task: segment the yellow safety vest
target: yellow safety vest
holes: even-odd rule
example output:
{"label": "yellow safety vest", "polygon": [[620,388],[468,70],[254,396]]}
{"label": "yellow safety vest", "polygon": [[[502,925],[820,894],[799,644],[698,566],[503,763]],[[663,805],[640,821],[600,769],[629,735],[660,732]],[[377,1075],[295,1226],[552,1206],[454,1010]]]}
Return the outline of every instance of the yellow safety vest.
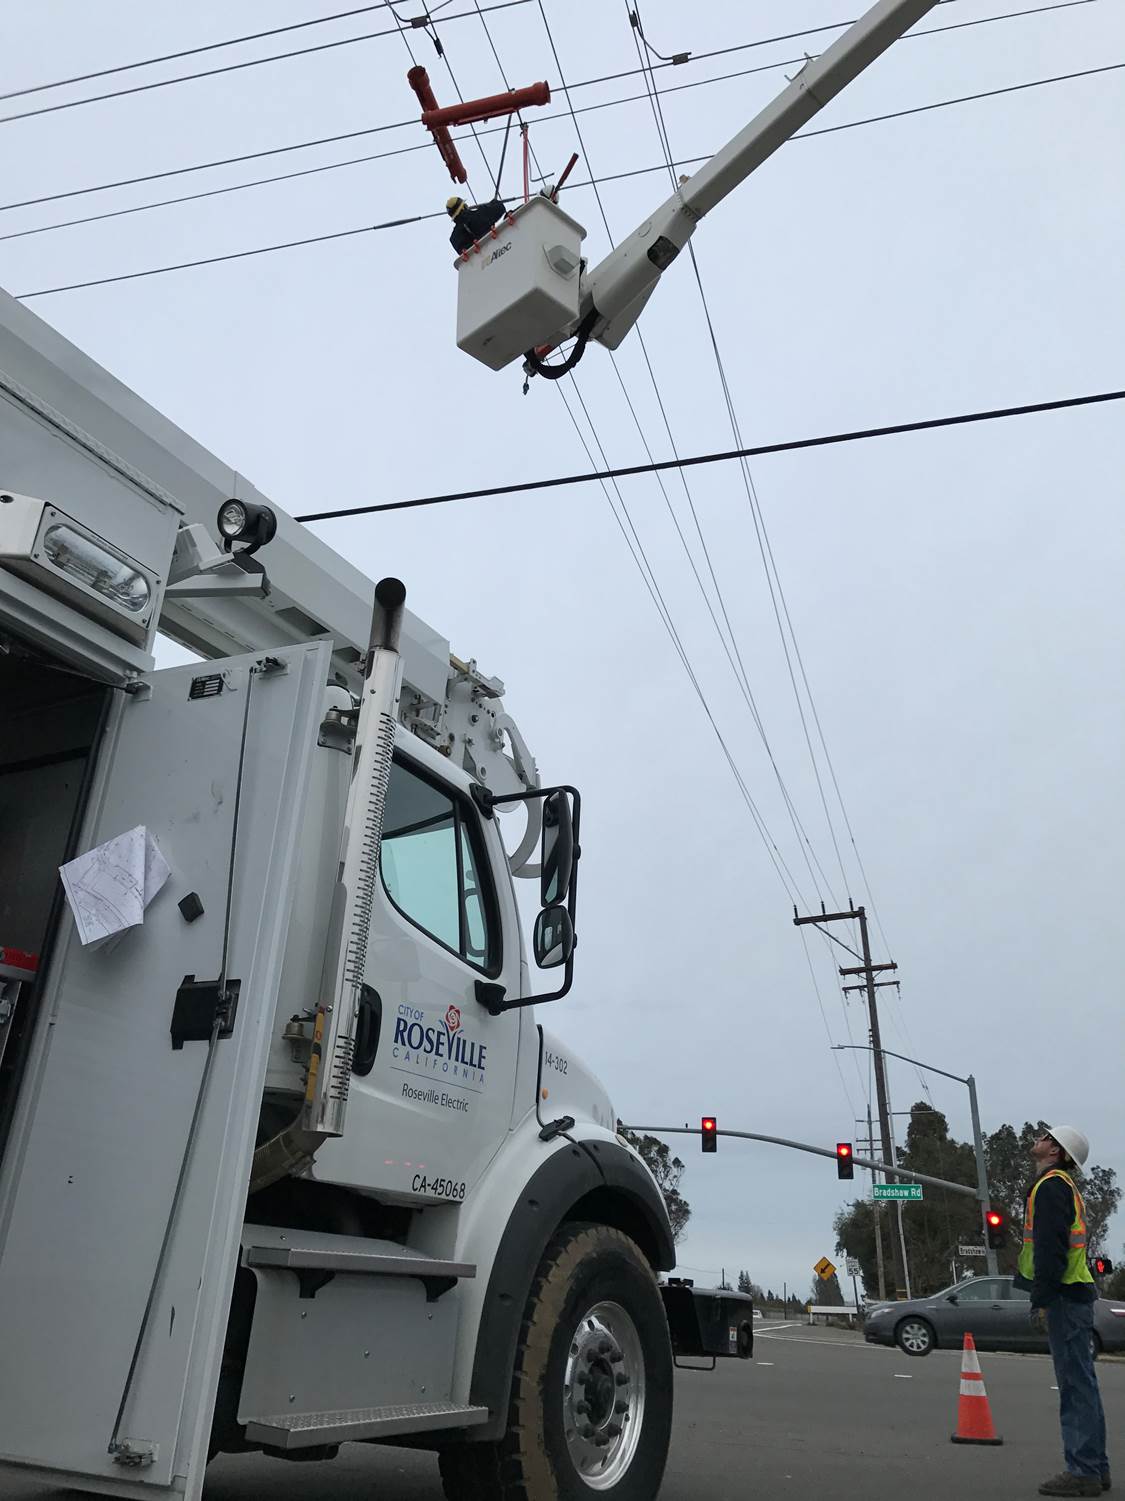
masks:
{"label": "yellow safety vest", "polygon": [[1061,1169],[1052,1169],[1037,1180],[1032,1187],[1027,1200],[1023,1231],[1023,1243],[1017,1266],[1019,1276],[1029,1282],[1034,1281],[1034,1252],[1033,1225],[1035,1196],[1044,1182],[1053,1177],[1061,1178],[1073,1192],[1075,1215],[1069,1234],[1069,1249],[1066,1266],[1061,1280],[1063,1284],[1093,1283],[1093,1279],[1087,1263],[1087,1225],[1082,1197],[1071,1176]]}

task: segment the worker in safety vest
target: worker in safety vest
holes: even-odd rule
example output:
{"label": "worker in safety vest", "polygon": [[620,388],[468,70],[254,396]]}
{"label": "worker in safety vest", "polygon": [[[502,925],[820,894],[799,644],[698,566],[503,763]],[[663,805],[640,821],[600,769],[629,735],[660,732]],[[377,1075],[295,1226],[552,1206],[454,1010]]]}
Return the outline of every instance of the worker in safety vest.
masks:
{"label": "worker in safety vest", "polygon": [[460,254],[467,251],[501,220],[506,211],[506,206],[499,198],[481,205],[470,206],[462,198],[455,196],[447,200],[446,211],[455,223],[450,236],[450,242],[455,251]]}
{"label": "worker in safety vest", "polygon": [[1044,1131],[1030,1149],[1037,1175],[1028,1195],[1015,1286],[1030,1290],[1032,1323],[1047,1331],[1058,1386],[1065,1470],[1038,1487],[1040,1494],[1050,1496],[1096,1496],[1110,1487],[1105,1420],[1094,1364],[1093,1307],[1097,1293],[1087,1262],[1087,1225],[1083,1198],[1072,1174],[1086,1162],[1090,1150],[1086,1136],[1071,1126],[1059,1126]]}

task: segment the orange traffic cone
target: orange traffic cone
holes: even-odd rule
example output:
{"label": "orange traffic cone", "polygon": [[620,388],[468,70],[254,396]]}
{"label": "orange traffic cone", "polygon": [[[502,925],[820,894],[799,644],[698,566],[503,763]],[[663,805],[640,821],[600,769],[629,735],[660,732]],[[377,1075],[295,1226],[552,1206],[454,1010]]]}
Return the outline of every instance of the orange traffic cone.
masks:
{"label": "orange traffic cone", "polygon": [[978,1356],[972,1334],[965,1333],[960,1384],[957,1430],[952,1436],[952,1442],[963,1444],[999,1445],[1004,1442],[995,1432]]}

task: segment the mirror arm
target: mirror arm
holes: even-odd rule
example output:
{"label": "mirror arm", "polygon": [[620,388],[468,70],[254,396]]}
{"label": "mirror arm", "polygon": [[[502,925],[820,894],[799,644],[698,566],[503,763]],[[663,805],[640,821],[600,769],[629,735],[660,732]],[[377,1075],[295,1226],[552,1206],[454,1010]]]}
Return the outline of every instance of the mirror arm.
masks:
{"label": "mirror arm", "polygon": [[553,992],[533,995],[516,999],[506,999],[505,986],[477,979],[474,983],[476,999],[492,1016],[498,1016],[508,1011],[559,1000],[566,996],[571,988],[573,977],[573,953],[566,963],[562,987]]}

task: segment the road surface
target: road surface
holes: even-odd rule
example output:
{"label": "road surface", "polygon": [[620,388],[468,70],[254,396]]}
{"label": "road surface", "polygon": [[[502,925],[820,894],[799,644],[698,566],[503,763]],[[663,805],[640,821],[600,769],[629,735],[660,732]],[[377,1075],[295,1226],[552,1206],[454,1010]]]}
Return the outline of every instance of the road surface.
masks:
{"label": "road surface", "polygon": [[[987,1496],[989,1501],[1034,1497],[1039,1481],[1062,1468],[1052,1366],[1047,1356],[983,1354],[981,1360],[997,1430],[1005,1442],[1000,1448],[954,1446],[948,1440],[956,1419],[960,1352],[937,1351],[922,1360],[865,1343],[849,1331],[768,1324],[757,1328],[754,1362],[723,1361],[713,1374],[682,1372],[677,1375],[677,1412],[670,1463],[659,1501],[745,1501],[748,1495],[789,1496],[796,1501],[828,1496],[834,1501],[943,1501],[958,1495]],[[442,1501],[434,1456],[405,1450],[351,1446],[330,1464],[301,1466],[256,1456],[220,1458],[209,1470],[206,1501],[379,1501]],[[1125,1362],[1102,1360],[1098,1365],[1110,1437],[1125,1435]],[[4,1478],[4,1501],[74,1501],[74,1492]],[[1125,1451],[1118,1458],[1125,1479]]]}

